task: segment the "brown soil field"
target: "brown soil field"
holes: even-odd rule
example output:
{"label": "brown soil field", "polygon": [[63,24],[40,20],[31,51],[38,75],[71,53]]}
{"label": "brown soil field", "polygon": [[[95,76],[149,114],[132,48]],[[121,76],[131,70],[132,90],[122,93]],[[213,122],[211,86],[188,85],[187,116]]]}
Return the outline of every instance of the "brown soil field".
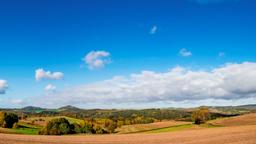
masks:
{"label": "brown soil field", "polygon": [[190,130],[174,132],[170,132],[154,134],[127,134],[105,135],[85,135],[63,136],[31,136],[27,135],[5,134],[0,134],[0,144],[218,144],[216,143],[223,144],[256,144],[256,128],[255,124],[250,126],[242,126],[226,127],[214,128],[195,130]]}
{"label": "brown soil field", "polygon": [[250,113],[252,114],[248,114],[234,117],[228,118],[219,119],[209,122],[210,123],[214,125],[221,126],[234,126],[249,125],[256,125],[256,113]]}
{"label": "brown soil field", "polygon": [[190,124],[192,123],[190,122],[174,121],[161,121],[163,122],[158,122],[147,124],[141,124],[129,125],[125,125],[120,128],[117,129],[118,133],[121,134],[129,133],[133,133],[141,131],[145,131],[155,129],[168,127],[181,125]]}

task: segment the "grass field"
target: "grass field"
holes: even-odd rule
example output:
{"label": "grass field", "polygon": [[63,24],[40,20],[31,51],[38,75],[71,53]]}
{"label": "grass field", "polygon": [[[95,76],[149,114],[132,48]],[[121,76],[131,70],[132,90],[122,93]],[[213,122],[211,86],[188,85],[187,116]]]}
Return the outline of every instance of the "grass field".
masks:
{"label": "grass field", "polygon": [[188,124],[184,125],[180,125],[174,126],[163,128],[155,129],[143,132],[146,133],[154,133],[169,132],[180,131],[181,130],[190,129],[194,127],[195,126],[191,124]]}
{"label": "grass field", "polygon": [[[32,118],[28,118],[25,120],[23,120],[19,121],[18,126],[18,128],[14,128],[10,129],[6,128],[0,128],[0,133],[15,134],[35,135],[37,135],[39,131],[42,127],[46,125],[47,122],[55,118],[61,118],[59,117],[36,117]],[[78,119],[62,116],[65,118],[71,123],[77,123],[81,124],[85,121]],[[40,122],[39,120],[40,118]]]}
{"label": "grass field", "polygon": [[197,129],[210,128],[215,128],[220,127],[220,126],[208,124],[197,125],[191,124],[186,124],[182,125],[178,125],[167,127],[160,128],[149,130],[137,132],[140,133],[140,132],[143,133],[156,133],[169,132],[173,132],[185,130],[193,130]]}
{"label": "grass field", "polygon": [[19,121],[18,126],[19,127],[10,129],[8,128],[0,128],[0,133],[6,133],[21,134],[34,135],[38,134],[38,131],[43,127],[39,126],[30,124],[28,123],[20,122]]}
{"label": "grass field", "polygon": [[119,134],[134,133],[143,132],[159,129],[164,128],[168,128],[170,127],[184,125],[191,124],[191,122],[174,121],[161,121],[163,122],[158,122],[147,124],[141,124],[129,125],[125,125],[120,128],[117,129],[117,130]]}
{"label": "grass field", "polygon": [[22,134],[33,135],[37,135],[39,130],[40,129],[26,128],[22,128],[12,129],[4,128],[0,128],[0,133],[16,134]]}

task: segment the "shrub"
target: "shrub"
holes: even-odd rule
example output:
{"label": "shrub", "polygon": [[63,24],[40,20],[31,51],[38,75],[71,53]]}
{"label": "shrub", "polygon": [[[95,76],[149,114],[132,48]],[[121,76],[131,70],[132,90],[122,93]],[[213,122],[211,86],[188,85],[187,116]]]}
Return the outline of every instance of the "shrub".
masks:
{"label": "shrub", "polygon": [[94,129],[96,134],[107,134],[108,132],[100,126],[96,126]]}
{"label": "shrub", "polygon": [[116,128],[117,128],[117,123],[111,120],[106,120],[104,125],[105,129],[106,127],[107,133],[114,133]]}
{"label": "shrub", "polygon": [[59,126],[60,133],[63,134],[67,134],[71,133],[71,131],[69,123],[61,123]]}
{"label": "shrub", "polygon": [[10,113],[0,112],[0,127],[8,128],[12,128],[14,123],[17,123],[18,121],[19,120],[17,115],[13,113]]}
{"label": "shrub", "polygon": [[73,133],[72,132],[71,126],[67,119],[63,118],[56,118],[58,119],[54,119],[48,122],[46,126],[42,129],[40,130],[39,134],[46,135],[61,135]]}
{"label": "shrub", "polygon": [[75,123],[73,125],[72,123],[70,127],[72,131],[72,133],[81,133],[81,126],[79,124]]}
{"label": "shrub", "polygon": [[96,133],[94,129],[93,130],[93,125],[91,124],[86,124],[80,128],[80,132],[83,133],[92,134]]}

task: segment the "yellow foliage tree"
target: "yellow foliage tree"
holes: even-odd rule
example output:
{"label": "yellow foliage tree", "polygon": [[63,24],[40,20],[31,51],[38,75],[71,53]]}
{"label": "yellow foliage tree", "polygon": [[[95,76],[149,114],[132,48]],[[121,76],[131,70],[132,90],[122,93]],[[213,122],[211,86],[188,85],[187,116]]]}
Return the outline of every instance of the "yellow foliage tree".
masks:
{"label": "yellow foliage tree", "polygon": [[206,107],[200,107],[199,109],[194,111],[192,115],[192,120],[193,120],[195,124],[200,124],[204,123],[208,120],[209,120],[210,117],[210,113],[208,108]]}

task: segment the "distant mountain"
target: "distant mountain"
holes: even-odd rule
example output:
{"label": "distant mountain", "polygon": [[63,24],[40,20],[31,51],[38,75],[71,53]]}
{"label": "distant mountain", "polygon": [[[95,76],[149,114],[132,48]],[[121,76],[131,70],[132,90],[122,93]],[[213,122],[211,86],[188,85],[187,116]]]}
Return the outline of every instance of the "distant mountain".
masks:
{"label": "distant mountain", "polygon": [[59,111],[79,111],[82,109],[69,105],[66,106],[58,108]]}
{"label": "distant mountain", "polygon": [[[51,115],[57,114],[61,115],[62,114],[64,115],[68,113],[71,114],[78,114],[89,117],[90,116],[94,114],[105,113],[114,113],[114,114],[118,113],[125,112],[125,111],[130,113],[136,111],[137,110],[128,109],[84,109],[69,105],[55,109],[41,108],[42,107],[29,106],[22,108],[0,108],[0,110],[5,111],[23,112],[29,114],[29,113],[36,114],[40,113],[41,114],[53,114]],[[230,106],[209,106],[211,112],[214,113],[226,114],[230,115],[237,114],[241,114],[251,112],[256,112],[256,104],[252,104],[250,105]],[[187,112],[191,113],[192,111],[196,109],[197,108],[168,108],[164,109],[163,107],[163,110],[176,111]],[[139,111],[148,111],[153,110],[151,111],[157,110],[161,110],[158,108],[154,109],[154,108],[150,109],[137,109],[138,112]]]}
{"label": "distant mountain", "polygon": [[236,106],[239,108],[249,109],[252,110],[256,110],[256,104],[252,104],[250,105],[246,105]]}
{"label": "distant mountain", "polygon": [[39,107],[32,106],[28,106],[20,109],[23,111],[30,112],[40,112],[46,110],[46,109]]}

